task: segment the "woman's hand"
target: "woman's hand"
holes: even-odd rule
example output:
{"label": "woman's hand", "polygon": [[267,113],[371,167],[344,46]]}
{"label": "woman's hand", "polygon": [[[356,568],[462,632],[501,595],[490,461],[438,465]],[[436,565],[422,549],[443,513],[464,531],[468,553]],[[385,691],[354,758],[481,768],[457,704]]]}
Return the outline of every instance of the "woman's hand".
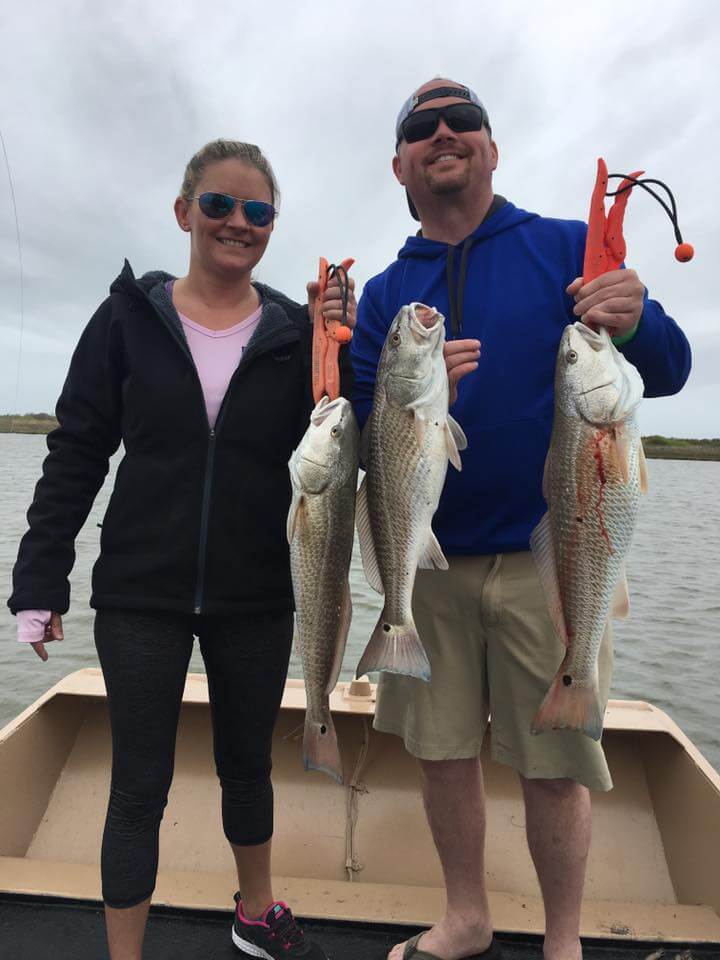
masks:
{"label": "woman's hand", "polygon": [[[343,317],[342,300],[340,294],[340,287],[337,277],[333,276],[330,280],[323,297],[323,315],[326,320],[336,320],[341,321]],[[354,278],[348,276],[348,289],[347,324],[351,329],[355,327],[357,306],[354,291],[355,283]],[[319,285],[317,281],[311,281],[307,284],[308,302],[311,321],[314,315],[315,304],[319,290]]]}
{"label": "woman's hand", "polygon": [[49,612],[45,614],[48,618],[45,622],[38,616],[45,611],[32,611],[19,611],[17,616],[18,622],[18,639],[29,644],[41,660],[47,661],[48,654],[45,648],[45,644],[54,640],[62,641],[64,637],[61,614],[54,612]]}

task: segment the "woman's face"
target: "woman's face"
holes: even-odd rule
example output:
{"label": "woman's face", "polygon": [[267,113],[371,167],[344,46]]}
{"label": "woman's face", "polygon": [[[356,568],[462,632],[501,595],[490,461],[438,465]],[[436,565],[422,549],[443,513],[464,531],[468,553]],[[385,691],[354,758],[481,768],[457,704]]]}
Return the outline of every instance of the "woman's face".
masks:
{"label": "woman's face", "polygon": [[[191,234],[191,262],[212,274],[249,274],[263,256],[273,228],[273,222],[263,227],[254,226],[246,220],[241,205],[237,203],[230,216],[222,219],[211,219],[201,211],[197,200],[187,201],[179,197],[174,206],[179,225]],[[216,192],[247,200],[261,200],[272,204],[271,188],[264,175],[254,167],[233,157],[210,164],[203,173],[194,190],[195,198],[206,192]]]}

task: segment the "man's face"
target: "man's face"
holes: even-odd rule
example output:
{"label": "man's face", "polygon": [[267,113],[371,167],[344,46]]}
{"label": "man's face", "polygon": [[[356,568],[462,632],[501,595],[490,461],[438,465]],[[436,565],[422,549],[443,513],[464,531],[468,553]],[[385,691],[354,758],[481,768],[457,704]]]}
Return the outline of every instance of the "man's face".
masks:
{"label": "man's face", "polygon": [[[408,143],[404,139],[400,142],[397,154],[393,159],[393,169],[399,182],[407,187],[416,204],[422,207],[425,198],[460,194],[467,190],[469,198],[479,193],[491,190],[492,172],[496,169],[498,158],[497,148],[485,127],[478,131],[455,133],[446,124],[442,117],[434,134],[426,140]],[[413,112],[467,102],[458,97],[444,97],[437,100],[426,101]],[[446,82],[438,81],[420,88],[420,93],[435,86],[447,86]]]}

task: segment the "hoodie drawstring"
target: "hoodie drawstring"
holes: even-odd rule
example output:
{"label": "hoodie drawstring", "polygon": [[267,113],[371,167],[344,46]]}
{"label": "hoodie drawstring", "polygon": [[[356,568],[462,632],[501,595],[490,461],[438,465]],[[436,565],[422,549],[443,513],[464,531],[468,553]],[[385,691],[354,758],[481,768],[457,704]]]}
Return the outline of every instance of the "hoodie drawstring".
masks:
{"label": "hoodie drawstring", "polygon": [[[477,239],[472,234],[465,239],[462,246],[457,287],[454,282],[454,255],[455,247],[449,243],[447,251],[446,275],[450,313],[450,327],[452,338],[457,338],[462,334],[463,322],[464,294],[467,270],[467,263],[470,249]],[[504,197],[496,194],[482,222],[483,223],[507,202]]]}

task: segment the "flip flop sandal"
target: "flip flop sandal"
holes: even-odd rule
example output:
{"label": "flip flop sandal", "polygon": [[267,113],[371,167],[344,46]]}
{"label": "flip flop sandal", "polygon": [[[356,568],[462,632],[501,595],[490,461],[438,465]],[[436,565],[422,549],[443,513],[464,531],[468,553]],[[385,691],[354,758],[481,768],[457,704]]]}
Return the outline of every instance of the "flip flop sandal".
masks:
{"label": "flip flop sandal", "polygon": [[[424,931],[407,940],[403,953],[403,960],[444,960],[434,954],[419,948],[419,942],[425,931]],[[466,956],[461,960],[502,960],[502,953],[499,942],[493,937],[489,946],[482,952]]]}

